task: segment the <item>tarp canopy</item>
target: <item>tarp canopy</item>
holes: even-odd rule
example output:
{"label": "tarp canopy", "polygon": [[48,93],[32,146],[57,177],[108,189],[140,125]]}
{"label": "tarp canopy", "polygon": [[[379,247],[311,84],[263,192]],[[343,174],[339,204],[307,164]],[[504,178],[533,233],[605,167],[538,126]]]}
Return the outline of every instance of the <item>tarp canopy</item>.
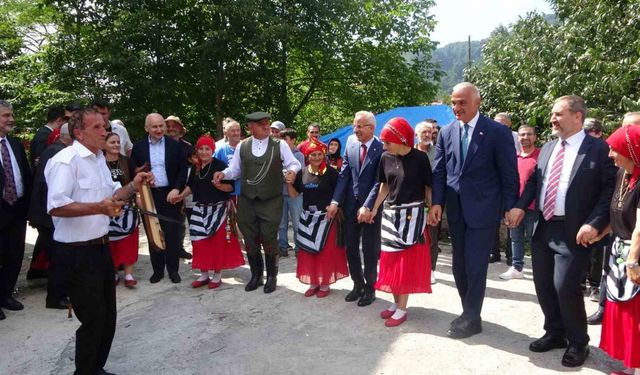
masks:
{"label": "tarp canopy", "polygon": [[[427,119],[435,119],[440,126],[444,126],[452,122],[455,118],[451,107],[446,105],[430,105],[426,106],[400,107],[375,115],[377,124],[375,134],[378,137],[384,125],[391,119],[395,117],[403,117],[415,128],[416,124]],[[347,125],[333,132],[320,137],[321,141],[327,144],[331,138],[338,138],[342,145],[342,153],[344,153],[347,139],[353,132],[352,125]]]}

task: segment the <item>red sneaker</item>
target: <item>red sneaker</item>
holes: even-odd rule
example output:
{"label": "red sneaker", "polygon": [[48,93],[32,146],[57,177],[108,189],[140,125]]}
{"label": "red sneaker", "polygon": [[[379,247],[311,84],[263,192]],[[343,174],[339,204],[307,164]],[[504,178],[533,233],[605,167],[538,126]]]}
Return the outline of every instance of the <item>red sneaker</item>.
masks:
{"label": "red sneaker", "polygon": [[398,319],[395,319],[391,317],[387,320],[386,319],[385,326],[388,327],[395,327],[400,325],[406,321],[408,316],[408,314],[405,314],[402,318]]}

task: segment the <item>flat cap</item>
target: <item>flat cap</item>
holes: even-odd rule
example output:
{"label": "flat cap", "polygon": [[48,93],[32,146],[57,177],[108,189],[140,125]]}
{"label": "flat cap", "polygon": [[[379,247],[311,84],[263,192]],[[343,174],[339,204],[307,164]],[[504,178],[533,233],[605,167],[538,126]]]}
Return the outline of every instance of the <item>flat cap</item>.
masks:
{"label": "flat cap", "polygon": [[271,115],[269,113],[263,112],[252,112],[254,113],[247,114],[245,117],[246,121],[259,121],[265,119],[271,119]]}
{"label": "flat cap", "polygon": [[281,131],[285,129],[285,124],[280,121],[275,121],[271,123],[270,127],[272,128],[279,129]]}

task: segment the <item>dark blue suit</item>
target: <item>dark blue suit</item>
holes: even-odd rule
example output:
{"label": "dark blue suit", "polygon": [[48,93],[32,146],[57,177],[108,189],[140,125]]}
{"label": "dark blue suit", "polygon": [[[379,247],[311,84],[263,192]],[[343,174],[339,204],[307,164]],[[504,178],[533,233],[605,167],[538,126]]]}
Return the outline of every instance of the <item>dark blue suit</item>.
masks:
{"label": "dark blue suit", "polygon": [[[373,224],[357,224],[357,211],[364,206],[372,209],[379,191],[378,170],[380,157],[383,152],[382,143],[374,138],[369,148],[361,169],[359,160],[360,156],[360,142],[352,135],[347,141],[343,164],[332,201],[338,202],[344,211],[345,217],[345,235],[349,268],[352,279],[357,286],[363,286],[372,293],[377,277],[377,264],[380,248],[381,222],[379,213]],[[364,260],[364,276],[360,259],[359,244],[362,236],[362,249]]]}
{"label": "dark blue suit", "polygon": [[433,174],[433,191],[432,200],[434,205],[446,206],[447,218],[452,239],[453,251],[453,272],[463,308],[463,316],[473,320],[479,320],[485,292],[488,260],[496,231],[505,212],[513,207],[518,196],[519,186],[516,155],[513,137],[509,128],[480,115],[473,131],[465,161],[461,161],[461,142],[462,128],[458,120],[442,128],[436,146]]}

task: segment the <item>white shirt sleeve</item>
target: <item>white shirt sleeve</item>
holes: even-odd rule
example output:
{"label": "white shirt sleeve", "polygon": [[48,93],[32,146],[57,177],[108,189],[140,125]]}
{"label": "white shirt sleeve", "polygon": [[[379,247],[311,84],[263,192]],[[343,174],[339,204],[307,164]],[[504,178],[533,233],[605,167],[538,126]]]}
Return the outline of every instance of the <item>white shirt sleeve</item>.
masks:
{"label": "white shirt sleeve", "polygon": [[224,175],[226,180],[235,180],[241,176],[240,159],[240,150],[242,145],[241,141],[236,147],[234,152],[233,157],[227,168],[223,170]]}
{"label": "white shirt sleeve", "polygon": [[74,201],[71,197],[75,182],[75,177],[71,165],[60,162],[50,159],[45,167],[44,173],[48,187],[47,200],[47,214],[53,209],[65,206],[74,202]]}
{"label": "white shirt sleeve", "polygon": [[293,171],[297,173],[301,170],[301,166],[300,162],[296,159],[287,143],[283,141],[280,141],[280,152],[283,163],[285,169]]}

